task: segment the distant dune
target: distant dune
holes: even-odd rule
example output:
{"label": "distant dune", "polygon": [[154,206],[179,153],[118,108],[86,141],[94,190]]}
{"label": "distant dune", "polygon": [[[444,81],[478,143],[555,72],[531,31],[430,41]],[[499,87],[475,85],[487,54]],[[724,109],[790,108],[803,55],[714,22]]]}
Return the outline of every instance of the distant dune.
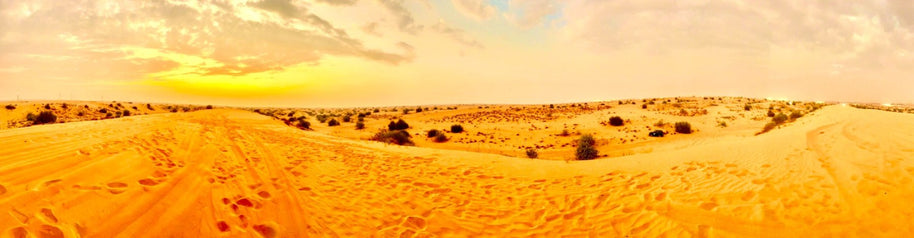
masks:
{"label": "distant dune", "polygon": [[[638,148],[614,148],[621,140],[609,141],[597,148],[605,152],[632,150],[590,161],[569,161],[502,156],[497,153],[522,153],[522,148],[473,152],[472,148],[424,141],[412,148],[359,139],[388,123],[387,117],[370,118],[368,131],[347,135],[340,129],[320,126],[311,131],[291,127],[278,120],[248,111],[229,109],[133,116],[0,130],[0,214],[0,229],[6,237],[207,237],[220,236],[267,237],[559,237],[565,235],[580,237],[735,236],[799,237],[806,236],[904,236],[914,233],[914,179],[914,115],[836,106],[822,108],[770,132],[755,136],[768,119],[764,109],[753,108],[743,119],[735,119],[726,127],[715,127],[717,115],[693,120],[698,133],[662,139],[644,138],[648,129],[630,133],[618,128],[593,126],[607,135],[637,136],[629,141],[649,144]],[[640,128],[654,124],[654,120],[641,121],[641,114],[623,114]],[[572,152],[570,147],[549,152],[560,158]],[[466,122],[470,134],[490,132]],[[604,113],[589,117],[591,125],[611,115]],[[534,130],[500,126],[517,135]],[[741,111],[741,103],[734,110],[714,109],[708,114]],[[434,124],[415,118],[415,126],[446,124]],[[621,111],[641,110],[640,102]],[[470,137],[450,134],[452,141]],[[555,127],[543,133],[551,134],[562,131]]]}

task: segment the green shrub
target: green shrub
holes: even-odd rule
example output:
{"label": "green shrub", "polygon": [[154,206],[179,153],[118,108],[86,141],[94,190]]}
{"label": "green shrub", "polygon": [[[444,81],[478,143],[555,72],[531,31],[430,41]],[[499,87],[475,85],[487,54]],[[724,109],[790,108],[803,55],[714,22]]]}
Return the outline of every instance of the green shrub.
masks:
{"label": "green shrub", "polygon": [[391,121],[388,125],[388,130],[392,131],[397,130],[404,130],[409,129],[409,125],[404,120],[400,119],[396,122]]}
{"label": "green shrub", "polygon": [[538,157],[538,153],[535,149],[531,148],[530,148],[526,150],[526,154],[528,158],[536,158]]}
{"label": "green shrub", "polygon": [[609,121],[610,125],[615,126],[622,126],[624,125],[624,121],[621,117],[617,116],[612,116]]}
{"label": "green shrub", "polygon": [[442,143],[442,142],[446,142],[448,140],[447,136],[443,133],[438,133],[434,138],[435,142]]}
{"label": "green shrub", "polygon": [[327,123],[329,124],[327,125],[331,127],[333,126],[337,126],[341,124],[334,118],[335,119],[330,119]]}
{"label": "green shrub", "polygon": [[362,122],[357,122],[355,126],[356,129],[359,130],[363,129],[365,128],[365,124]]}
{"label": "green shrub", "polygon": [[437,136],[438,134],[442,134],[436,129],[432,129],[427,132],[427,137],[430,138]]}
{"label": "green shrub", "polygon": [[578,141],[576,152],[576,156],[577,160],[590,160],[598,157],[598,151],[594,148],[595,144],[594,138],[590,134],[582,135]]}
{"label": "green shrub", "polygon": [[777,124],[781,124],[787,121],[788,119],[787,115],[783,114],[784,113],[780,113],[778,114],[772,118],[772,121],[776,123]]}
{"label": "green shrub", "polygon": [[33,124],[43,124],[52,123],[56,122],[57,118],[57,117],[53,112],[49,111],[43,111],[33,119]]}
{"label": "green shrub", "polygon": [[677,133],[688,134],[692,133],[692,129],[690,123],[686,122],[678,122],[676,123],[675,124],[675,130]]}
{"label": "green shrub", "polygon": [[797,119],[803,116],[800,112],[796,111],[793,111],[789,116],[790,120],[792,121]]}
{"label": "green shrub", "polygon": [[451,126],[451,132],[454,133],[460,133],[464,131],[464,127],[463,129],[462,125],[456,124]]}
{"label": "green shrub", "polygon": [[381,130],[370,139],[373,140],[378,141],[386,143],[401,145],[412,145],[415,144],[411,141],[409,133],[403,130],[395,130],[391,131],[387,130]]}

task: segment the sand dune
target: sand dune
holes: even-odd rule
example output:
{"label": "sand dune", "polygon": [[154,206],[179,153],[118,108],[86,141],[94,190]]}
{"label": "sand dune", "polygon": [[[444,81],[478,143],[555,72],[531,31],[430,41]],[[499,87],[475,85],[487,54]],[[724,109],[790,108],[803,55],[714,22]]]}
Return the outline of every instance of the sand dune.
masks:
{"label": "sand dune", "polygon": [[203,237],[220,236],[305,237],[526,237],[589,236],[594,237],[653,236],[903,236],[913,232],[914,200],[914,115],[830,106],[802,118],[788,126],[756,137],[737,137],[700,143],[676,149],[589,161],[532,160],[488,154],[430,148],[404,147],[347,139],[297,129],[265,116],[241,110],[207,110],[189,113],[147,115],[110,119],[0,130],[0,214],[0,227],[4,236],[19,237]]}

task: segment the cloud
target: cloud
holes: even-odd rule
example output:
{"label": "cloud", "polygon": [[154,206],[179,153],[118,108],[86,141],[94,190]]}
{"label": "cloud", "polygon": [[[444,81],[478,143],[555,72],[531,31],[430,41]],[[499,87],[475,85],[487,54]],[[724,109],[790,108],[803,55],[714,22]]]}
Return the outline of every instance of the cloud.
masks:
{"label": "cloud", "polygon": [[451,0],[452,3],[456,10],[457,10],[466,16],[474,19],[480,21],[488,20],[494,16],[497,10],[491,5],[487,3],[487,0]]}
{"label": "cloud", "polygon": [[317,2],[325,3],[331,5],[338,5],[336,6],[345,5],[353,5],[358,0],[317,0]]}
{"label": "cloud", "polygon": [[507,13],[506,16],[507,20],[520,27],[525,28],[529,28],[540,25],[546,21],[547,17],[558,12],[557,3],[554,3],[550,0],[511,0],[509,3],[509,7],[511,8],[511,12]]}
{"label": "cloud", "polygon": [[[68,1],[39,1],[11,5],[10,8],[28,8],[31,12],[26,15],[1,14],[4,36],[0,45],[0,59],[22,59],[26,53],[59,56],[53,63],[49,58],[39,62],[29,61],[31,65],[62,64],[57,61],[108,61],[113,67],[105,71],[132,71],[148,73],[152,70],[169,70],[175,68],[175,64],[166,64],[156,59],[136,60],[136,52],[119,50],[126,48],[139,48],[150,49],[161,54],[184,55],[171,60],[193,69],[184,73],[202,75],[244,75],[252,73],[281,70],[292,65],[317,62],[326,55],[349,56],[393,64],[410,61],[413,52],[399,53],[403,48],[393,45],[395,52],[365,47],[361,40],[349,36],[345,30],[336,27],[328,21],[308,11],[308,5],[282,0],[266,0],[247,4],[223,2],[212,4],[193,2],[172,3],[163,1],[145,2],[90,2],[86,4]],[[217,63],[199,64],[180,61],[195,57],[209,59]],[[115,79],[137,79],[143,75],[111,74]],[[76,62],[68,62],[63,65],[81,65]],[[68,37],[59,37],[63,32]]]}
{"label": "cloud", "polygon": [[411,12],[404,6],[404,0],[378,0],[382,5],[385,9],[395,17],[397,26],[401,31],[412,34],[416,34],[424,28],[420,25],[416,25],[413,17]]}
{"label": "cloud", "polygon": [[439,22],[431,26],[431,29],[437,32],[446,36],[451,39],[464,45],[476,48],[481,49],[485,48],[481,43],[469,37],[463,30],[449,26],[443,22]]}
{"label": "cloud", "polygon": [[383,35],[379,32],[378,28],[379,26],[379,22],[374,21],[376,22],[371,22],[362,26],[360,29],[364,32],[368,34],[373,35],[378,37],[382,37]]}

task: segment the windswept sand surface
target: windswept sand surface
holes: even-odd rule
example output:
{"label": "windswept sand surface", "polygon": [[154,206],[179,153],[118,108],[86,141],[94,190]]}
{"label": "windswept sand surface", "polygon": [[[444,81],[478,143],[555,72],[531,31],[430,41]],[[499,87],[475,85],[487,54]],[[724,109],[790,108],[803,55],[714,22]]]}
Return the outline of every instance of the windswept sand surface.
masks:
{"label": "windswept sand surface", "polygon": [[914,233],[914,115],[829,106],[786,127],[758,136],[697,143],[679,149],[596,160],[570,162],[525,159],[460,151],[386,145],[375,142],[350,140],[292,128],[263,115],[237,110],[207,110],[190,113],[146,115],[107,120],[37,126],[0,131],[0,215],[0,232],[11,237],[207,237],[218,236],[311,237],[471,237],[483,236],[512,237],[576,235],[597,237],[652,236],[902,236]]}

